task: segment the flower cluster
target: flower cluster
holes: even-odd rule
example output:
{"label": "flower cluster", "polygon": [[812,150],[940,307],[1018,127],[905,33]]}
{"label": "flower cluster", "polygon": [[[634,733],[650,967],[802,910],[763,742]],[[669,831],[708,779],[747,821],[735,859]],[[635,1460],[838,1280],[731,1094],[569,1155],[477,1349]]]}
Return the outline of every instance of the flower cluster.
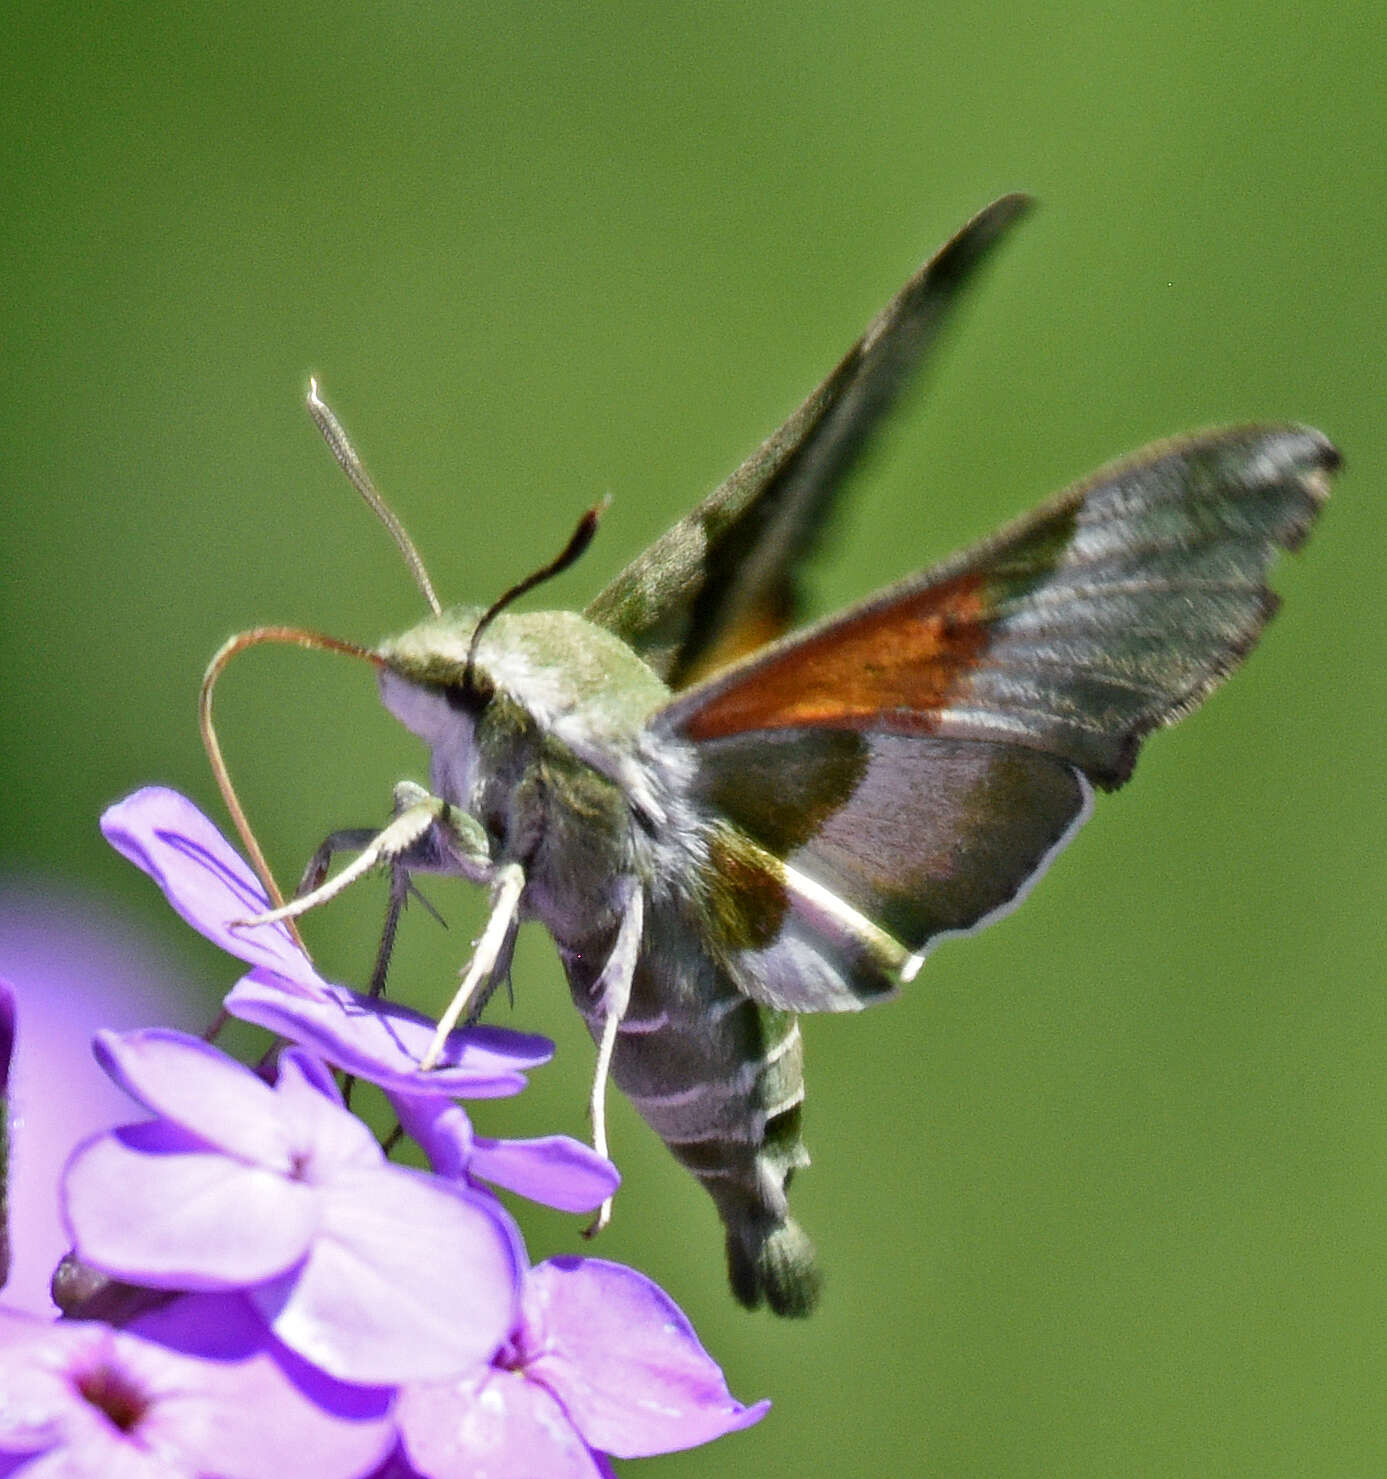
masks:
{"label": "flower cluster", "polygon": [[[73,1251],[54,1283],[67,1318],[56,1323],[0,1308],[0,1474],[129,1475],[133,1479],[256,1479],[303,1471],[327,1479],[550,1475],[563,1479],[611,1474],[606,1456],[639,1457],[691,1446],[759,1421],[767,1406],[738,1404],[677,1306],[641,1273],[600,1259],[556,1258],[531,1267],[518,1229],[491,1189],[495,1185],[567,1211],[592,1211],[617,1188],[617,1171],[601,1156],[565,1135],[504,1142],[477,1137],[459,1099],[514,1095],[553,1049],[544,1039],[487,1027],[454,1033],[435,1068],[418,1067],[434,1028],[426,1018],[324,981],[283,924],[234,927],[268,905],[246,865],[206,818],[175,792],[149,788],[110,809],[102,826],[113,846],[155,879],[179,915],[251,968],[226,997],[226,1012],[277,1033],[281,1049],[254,1072],[201,1039],[162,1029],[96,1035],[97,1063],[150,1116],[93,1136],[75,1150],[60,1189]],[[378,1084],[432,1169],[397,1165],[344,1101],[336,1073]],[[0,986],[0,1091],[13,1033],[13,1000]]]}

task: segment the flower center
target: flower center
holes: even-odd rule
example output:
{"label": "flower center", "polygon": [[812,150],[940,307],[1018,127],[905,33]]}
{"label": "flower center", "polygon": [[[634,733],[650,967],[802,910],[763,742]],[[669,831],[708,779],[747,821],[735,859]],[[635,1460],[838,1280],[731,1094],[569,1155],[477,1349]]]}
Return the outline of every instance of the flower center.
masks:
{"label": "flower center", "polygon": [[523,1355],[512,1342],[506,1341],[492,1358],[491,1364],[494,1368],[519,1373],[523,1373],[525,1362]]}
{"label": "flower center", "polygon": [[76,1380],[77,1391],[88,1403],[102,1412],[122,1433],[131,1433],[151,1406],[148,1399],[125,1374],[108,1366],[97,1366]]}

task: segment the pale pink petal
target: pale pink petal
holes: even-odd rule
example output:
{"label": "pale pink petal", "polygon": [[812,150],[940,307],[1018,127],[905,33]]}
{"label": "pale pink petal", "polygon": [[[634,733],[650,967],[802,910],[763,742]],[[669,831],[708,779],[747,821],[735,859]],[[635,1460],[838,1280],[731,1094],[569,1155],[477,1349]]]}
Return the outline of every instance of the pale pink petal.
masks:
{"label": "pale pink petal", "polygon": [[283,1110],[272,1088],[248,1069],[198,1037],[166,1029],[150,1029],[126,1033],[98,1032],[92,1044],[95,1057],[107,1074],[146,1109],[185,1128],[225,1154],[288,1171],[291,1165],[291,1148]]}
{"label": "pale pink petal", "polygon": [[76,1150],[64,1174],[62,1190],[64,1212],[76,1252],[83,1261],[111,1275],[155,1288],[216,1289],[260,1282],[280,1274],[305,1254],[317,1226],[319,1210],[311,1189],[274,1172],[190,1147],[180,1131],[160,1121],[98,1135]]}
{"label": "pale pink petal", "polygon": [[759,1421],[770,1405],[765,1401],[749,1408],[732,1398],[718,1365],[705,1353],[685,1315],[657,1285],[633,1269],[601,1260],[560,1258],[536,1266],[525,1280],[525,1374],[553,1390],[591,1447],[621,1457],[642,1457],[695,1446]]}
{"label": "pale pink petal", "polygon": [[397,1401],[397,1420],[407,1452],[417,1469],[431,1479],[571,1479],[600,1479],[602,1471],[557,1401],[541,1387],[515,1372],[487,1367],[462,1380],[447,1384],[407,1387]]}
{"label": "pale pink petal", "polygon": [[523,1255],[517,1231],[495,1199],[405,1168],[387,1166],[371,1173],[342,1172],[332,1183],[316,1188],[324,1219],[305,1263],[282,1279],[250,1291],[250,1297],[284,1343],[335,1376],[347,1381],[382,1382],[444,1378],[488,1358],[510,1331],[517,1311],[517,1286]]}

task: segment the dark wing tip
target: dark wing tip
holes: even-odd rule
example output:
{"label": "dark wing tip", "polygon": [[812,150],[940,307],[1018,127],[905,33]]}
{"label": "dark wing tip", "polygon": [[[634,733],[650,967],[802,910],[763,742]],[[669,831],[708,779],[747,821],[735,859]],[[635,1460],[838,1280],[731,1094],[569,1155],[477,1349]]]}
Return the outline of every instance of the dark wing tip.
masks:
{"label": "dark wing tip", "polygon": [[923,287],[927,278],[933,292],[942,288],[953,289],[967,277],[1006,231],[1035,207],[1035,198],[1022,192],[1014,192],[995,199],[976,214],[941,248],[920,267],[902,295],[908,302],[910,286]]}
{"label": "dark wing tip", "polygon": [[1288,425],[1283,427],[1249,428],[1249,440],[1260,439],[1266,459],[1263,464],[1254,464],[1255,476],[1248,480],[1254,485],[1260,484],[1269,491],[1293,484],[1304,498],[1299,504],[1287,503],[1286,522],[1276,533],[1275,542],[1292,553],[1303,545],[1331,493],[1330,478],[1343,467],[1343,459],[1337,447],[1315,428],[1298,425]]}
{"label": "dark wing tip", "polygon": [[[1209,434],[1207,445],[1221,440],[1242,445],[1260,455],[1250,463],[1249,487],[1264,489],[1268,497],[1294,489],[1295,496],[1283,499],[1279,522],[1266,532],[1267,562],[1277,546],[1293,553],[1303,545],[1330,494],[1330,479],[1344,464],[1338,448],[1316,429],[1298,425],[1248,427],[1240,431]],[[1206,669],[1186,691],[1172,696],[1159,712],[1151,713],[1125,733],[1113,764],[1100,771],[1090,771],[1090,778],[1104,790],[1117,789],[1130,778],[1143,742],[1151,730],[1175,724],[1198,708],[1248,657],[1281,604],[1279,596],[1265,584],[1257,591],[1245,623],[1210,660]]]}
{"label": "dark wing tip", "polygon": [[1288,551],[1295,551],[1303,544],[1319,512],[1330,496],[1330,478],[1343,469],[1344,460],[1338,448],[1316,429],[1307,427],[1295,427],[1291,432],[1300,442],[1297,452],[1297,463],[1302,481],[1311,500],[1309,516],[1286,539],[1284,546]]}

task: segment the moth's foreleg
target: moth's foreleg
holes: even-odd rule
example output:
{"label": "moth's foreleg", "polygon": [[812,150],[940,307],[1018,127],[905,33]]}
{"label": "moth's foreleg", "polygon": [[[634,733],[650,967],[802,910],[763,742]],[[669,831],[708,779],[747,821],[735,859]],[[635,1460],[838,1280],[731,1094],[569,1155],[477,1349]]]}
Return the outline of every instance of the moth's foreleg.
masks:
{"label": "moth's foreleg", "polygon": [[424,833],[397,853],[382,859],[380,850],[387,833],[367,828],[342,829],[332,833],[319,845],[306,867],[295,893],[295,900],[326,897],[318,892],[323,886],[334,858],[341,852],[371,853],[391,871],[387,907],[368,989],[371,997],[383,996],[400,917],[411,893],[437,918],[437,913],[412,882],[411,872],[463,873],[474,875],[490,868],[484,837],[473,819],[439,801],[417,784],[402,781],[394,790],[393,811],[396,820],[418,807],[433,823]]}
{"label": "moth's foreleg", "polygon": [[[387,908],[369,984],[369,994],[373,997],[383,996],[401,912],[410,893],[414,892],[407,866],[398,858],[389,863],[391,877]],[[333,858],[340,852],[361,852],[375,843],[377,830],[356,828],[336,831],[323,840],[315,851],[304,871],[294,895],[296,899],[308,896],[321,887],[327,877]]]}
{"label": "moth's foreleg", "polygon": [[334,831],[321,842],[306,866],[294,893],[294,899],[307,897],[321,887],[327,878],[333,859],[341,852],[361,852],[371,846],[379,834],[375,828],[353,828]]}
{"label": "moth's foreleg", "polygon": [[358,857],[333,877],[299,895],[283,906],[237,923],[246,927],[297,917],[337,896],[379,865],[400,865],[404,870],[458,873],[479,881],[488,881],[493,871],[485,831],[475,818],[413,784],[396,787],[397,814],[385,828],[374,834],[356,828],[333,834],[319,847],[304,876],[310,882],[327,868],[335,852],[361,846]]}
{"label": "moth's foreleg", "polygon": [[499,964],[508,960],[518,922],[519,902],[525,886],[525,872],[518,863],[508,862],[496,868],[492,880],[491,912],[454,996],[439,1022],[434,1036],[420,1064],[424,1070],[433,1067],[440,1057],[448,1035],[467,1014],[470,1018],[476,997],[483,1003]]}
{"label": "moth's foreleg", "polygon": [[[643,929],[643,890],[636,878],[626,878],[625,883],[627,893],[615,942],[610,955],[593,987],[593,993],[602,1025],[590,1101],[594,1149],[606,1159],[608,1154],[605,1114],[606,1089],[619,1028],[628,1008]],[[609,1196],[602,1204],[594,1220],[585,1231],[585,1236],[593,1237],[609,1224],[613,1200]]]}

